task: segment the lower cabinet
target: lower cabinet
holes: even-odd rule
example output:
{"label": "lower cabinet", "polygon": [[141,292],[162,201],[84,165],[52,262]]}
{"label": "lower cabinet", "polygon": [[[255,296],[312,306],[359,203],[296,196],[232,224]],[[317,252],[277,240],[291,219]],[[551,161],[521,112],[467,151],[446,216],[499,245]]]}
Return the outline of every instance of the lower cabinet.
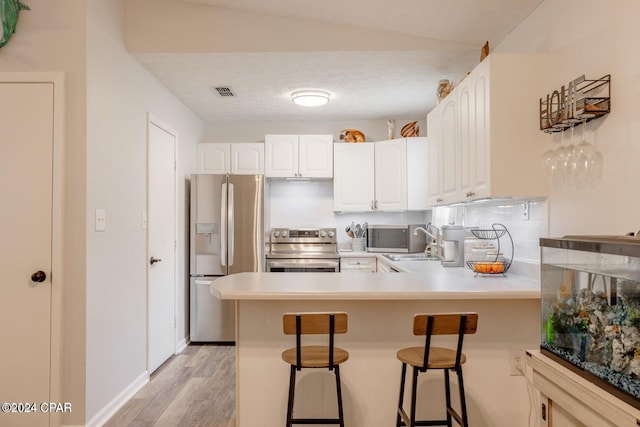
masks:
{"label": "lower cabinet", "polygon": [[353,271],[358,272],[377,272],[377,264],[376,257],[342,257],[340,260],[340,271],[343,272]]}
{"label": "lower cabinet", "polygon": [[531,397],[532,414],[536,414],[534,426],[545,427],[575,427],[594,426],[615,427],[640,425],[640,410],[635,408],[575,373],[536,350],[527,352],[527,363],[531,376],[530,381],[534,391]]}

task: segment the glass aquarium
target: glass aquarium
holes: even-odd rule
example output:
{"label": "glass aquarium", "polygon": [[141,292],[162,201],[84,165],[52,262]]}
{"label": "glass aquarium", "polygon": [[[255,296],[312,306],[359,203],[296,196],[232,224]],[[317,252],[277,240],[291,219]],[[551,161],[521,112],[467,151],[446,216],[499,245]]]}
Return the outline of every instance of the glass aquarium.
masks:
{"label": "glass aquarium", "polygon": [[569,236],[559,239],[541,239],[541,288],[542,292],[541,317],[541,352],[635,407],[640,409],[640,238],[625,236]]}

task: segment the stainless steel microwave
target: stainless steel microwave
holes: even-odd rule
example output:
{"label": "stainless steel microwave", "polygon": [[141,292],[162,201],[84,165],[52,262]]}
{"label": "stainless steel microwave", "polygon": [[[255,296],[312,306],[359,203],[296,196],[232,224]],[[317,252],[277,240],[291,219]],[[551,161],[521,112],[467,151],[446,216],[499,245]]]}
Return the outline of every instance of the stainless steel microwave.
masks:
{"label": "stainless steel microwave", "polygon": [[369,225],[367,231],[367,251],[372,252],[409,253],[425,251],[426,246],[426,237],[425,233],[421,232],[414,234],[416,227],[425,227],[425,224],[404,224],[402,225]]}

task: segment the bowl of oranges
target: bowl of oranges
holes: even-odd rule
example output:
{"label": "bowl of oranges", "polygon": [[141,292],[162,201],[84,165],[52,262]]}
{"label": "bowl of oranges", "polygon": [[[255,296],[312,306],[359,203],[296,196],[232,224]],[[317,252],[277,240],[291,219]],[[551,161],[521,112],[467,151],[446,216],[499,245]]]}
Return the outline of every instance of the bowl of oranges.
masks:
{"label": "bowl of oranges", "polygon": [[502,274],[509,268],[509,263],[502,261],[468,261],[467,264],[469,268],[473,271],[478,274]]}

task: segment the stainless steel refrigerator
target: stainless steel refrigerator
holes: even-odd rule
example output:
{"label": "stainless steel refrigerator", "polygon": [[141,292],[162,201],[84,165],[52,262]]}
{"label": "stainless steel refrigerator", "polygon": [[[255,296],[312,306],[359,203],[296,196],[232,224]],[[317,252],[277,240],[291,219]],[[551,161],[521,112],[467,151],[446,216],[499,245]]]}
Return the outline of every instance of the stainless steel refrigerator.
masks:
{"label": "stainless steel refrigerator", "polygon": [[264,270],[264,230],[263,219],[264,177],[260,175],[223,175],[197,174],[191,176],[190,241],[190,338],[191,342],[235,342],[235,301],[220,301],[210,293],[210,286],[213,281],[225,275],[242,272],[256,272]]}

